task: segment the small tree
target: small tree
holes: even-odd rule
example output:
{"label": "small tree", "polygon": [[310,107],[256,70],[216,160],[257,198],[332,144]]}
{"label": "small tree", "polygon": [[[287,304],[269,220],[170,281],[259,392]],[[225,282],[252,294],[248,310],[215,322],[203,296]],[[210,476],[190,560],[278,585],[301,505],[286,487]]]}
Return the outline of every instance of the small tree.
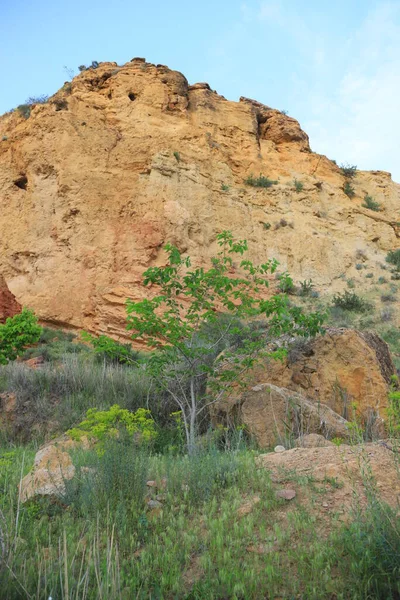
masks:
{"label": "small tree", "polygon": [[26,347],[34,343],[38,342],[42,329],[38,324],[37,319],[32,311],[24,308],[21,313],[7,319],[5,324],[0,324],[0,364],[7,364],[10,360],[14,360],[20,355]]}
{"label": "small tree", "polygon": [[[283,340],[277,349],[267,348],[267,342],[278,337],[313,336],[322,330],[323,315],[316,313],[305,315],[300,308],[290,306],[285,294],[274,295],[267,300],[262,298],[262,289],[268,286],[268,276],[274,273],[278,264],[274,259],[257,266],[243,256],[247,249],[247,241],[234,241],[232,234],[226,231],[216,236],[220,250],[209,268],[191,268],[191,258],[183,258],[176,247],[167,243],[168,264],[163,267],[151,267],[144,274],[144,285],[155,285],[160,292],[155,297],[137,302],[127,300],[128,329],[133,331],[133,340],[141,338],[155,351],[145,363],[159,388],[168,394],[180,409],[189,453],[195,449],[199,420],[210,405],[218,402],[231,386],[243,384],[245,374],[259,357],[282,358],[287,354]],[[265,318],[265,326],[263,334],[253,325],[256,316]],[[242,257],[239,268],[234,267],[233,257]],[[237,340],[232,343],[232,335]]]}

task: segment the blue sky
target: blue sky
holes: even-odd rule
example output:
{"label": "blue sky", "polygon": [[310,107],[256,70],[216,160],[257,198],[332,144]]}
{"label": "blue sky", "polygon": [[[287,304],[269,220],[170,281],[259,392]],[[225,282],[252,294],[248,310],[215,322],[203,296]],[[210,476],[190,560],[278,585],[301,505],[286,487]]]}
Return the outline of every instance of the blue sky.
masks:
{"label": "blue sky", "polygon": [[0,0],[0,113],[18,105],[30,96],[54,93],[67,78],[63,65],[76,70],[79,64],[108,60],[123,63],[135,56],[143,56],[150,62],[165,64],[184,73],[190,82],[206,81],[227,99],[236,100],[242,95],[256,99],[275,108],[288,110],[290,115],[298,119],[310,138],[312,149],[342,162],[357,164],[359,168],[390,170],[394,179],[400,182],[399,142],[400,138],[400,1],[339,0],[335,2],[280,0],[203,0],[199,2],[176,0],[130,1],[80,0],[58,1],[52,0]]}

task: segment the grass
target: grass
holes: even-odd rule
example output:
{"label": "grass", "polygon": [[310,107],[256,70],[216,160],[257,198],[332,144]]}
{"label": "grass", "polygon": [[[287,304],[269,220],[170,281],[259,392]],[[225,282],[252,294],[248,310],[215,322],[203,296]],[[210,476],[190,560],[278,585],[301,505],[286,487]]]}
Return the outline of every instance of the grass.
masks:
{"label": "grass", "polygon": [[[351,514],[351,522],[344,527],[333,520],[327,532],[311,510],[326,488],[336,489],[341,484],[327,479],[321,488],[309,476],[293,479],[299,495],[310,499],[304,505],[296,499],[289,503],[276,497],[276,489],[266,469],[257,469],[252,452],[219,452],[215,450],[189,458],[143,454],[135,448],[113,442],[100,457],[94,453],[78,458],[96,469],[86,474],[81,471],[74,486],[70,486],[61,502],[33,501],[20,506],[16,492],[21,472],[26,473],[32,463],[33,451],[17,447],[0,471],[0,509],[4,515],[9,541],[6,552],[6,567],[2,572],[2,598],[17,600],[24,598],[50,598],[126,600],[133,598],[241,599],[282,598],[332,599],[332,593],[343,600],[363,600],[367,598],[399,598],[400,518],[372,493],[367,512]],[[149,497],[160,499],[158,509],[147,507]],[[147,488],[147,479],[155,481],[159,488]],[[9,448],[0,449],[0,457],[10,453]]]}
{"label": "grass", "polygon": [[[311,477],[294,474],[292,479],[284,479],[297,489],[297,497],[289,502],[277,498],[276,491],[283,485],[272,480],[269,471],[255,466],[256,451],[245,447],[242,436],[225,441],[215,433],[204,437],[199,452],[190,457],[179,448],[179,430],[174,438],[165,423],[165,399],[154,395],[143,372],[136,367],[98,362],[88,349],[57,355],[58,344],[76,344],[70,334],[44,330],[40,345],[53,348],[41,369],[28,369],[22,362],[0,367],[0,390],[16,391],[25,420],[29,414],[45,423],[57,421],[57,433],[80,421],[88,407],[106,408],[115,403],[133,410],[149,405],[159,425],[159,441],[146,447],[124,436],[106,441],[101,451],[77,449],[71,455],[78,472],[60,499],[35,499],[21,505],[18,498],[19,481],[30,469],[42,434],[35,428],[33,440],[22,443],[18,436],[0,437],[0,600],[40,599],[85,600],[177,599],[196,600],[283,598],[329,600],[399,599],[400,591],[398,574],[400,567],[400,520],[398,514],[381,502],[366,469],[361,472],[368,498],[368,510],[351,512],[346,526],[333,518],[328,522],[317,519],[315,507],[321,504],[323,490],[340,488],[341,482],[328,477],[322,484]],[[387,325],[382,336],[400,353],[400,332]],[[330,309],[353,319],[367,317],[337,306]],[[307,301],[313,282],[303,281]],[[28,419],[20,426],[32,429]],[[156,483],[155,487],[146,484],[150,479]]]}
{"label": "grass", "polygon": [[355,190],[353,186],[347,181],[346,181],[343,187],[343,190],[346,195],[350,198],[353,198],[355,195]]}
{"label": "grass", "polygon": [[360,313],[364,313],[372,309],[372,304],[356,294],[355,292],[349,292],[347,289],[343,294],[339,294],[334,295],[333,300],[333,306],[345,310],[352,311]]}

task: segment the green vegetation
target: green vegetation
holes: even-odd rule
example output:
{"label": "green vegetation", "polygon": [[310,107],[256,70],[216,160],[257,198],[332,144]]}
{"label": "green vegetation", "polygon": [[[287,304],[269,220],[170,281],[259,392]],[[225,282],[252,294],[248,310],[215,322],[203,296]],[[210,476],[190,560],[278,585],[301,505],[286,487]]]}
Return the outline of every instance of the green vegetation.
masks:
{"label": "green vegetation", "polygon": [[269,230],[271,227],[271,223],[267,222],[263,222],[262,224],[265,230]]}
{"label": "green vegetation", "polygon": [[355,195],[355,191],[353,186],[347,181],[346,181],[343,187],[343,190],[346,195],[350,198],[353,198]]}
{"label": "green vegetation", "polygon": [[314,285],[311,279],[307,280],[305,280],[300,282],[300,296],[310,296],[313,290],[314,286]]}
{"label": "green vegetation", "polygon": [[362,206],[371,210],[378,212],[381,210],[381,205],[373,199],[373,197],[367,194],[366,194],[364,198],[364,203],[363,201]]}
{"label": "green vegetation", "polygon": [[398,250],[389,251],[386,257],[386,262],[387,262],[395,267],[395,269],[400,271],[400,249],[396,249]]}
{"label": "green vegetation", "polygon": [[225,184],[221,184],[221,190],[223,191],[227,191],[229,190],[229,186]]}
{"label": "green vegetation", "polygon": [[259,177],[255,177],[251,175],[246,178],[244,182],[247,185],[255,187],[268,188],[278,183],[278,181],[276,180],[272,180],[265,176],[260,174],[260,176]]}
{"label": "green vegetation", "polygon": [[105,361],[108,363],[131,364],[136,364],[139,358],[139,353],[133,350],[130,344],[123,344],[119,343],[105,335],[101,335],[97,337],[86,332],[82,332],[81,337],[83,341],[90,343],[93,348],[96,358],[102,362]]}
{"label": "green vegetation", "polygon": [[342,294],[336,294],[333,298],[333,306],[340,308],[344,310],[357,312],[362,313],[372,310],[372,305],[367,301],[359,296],[354,292],[350,292],[347,290]]}
{"label": "green vegetation", "polygon": [[355,165],[345,164],[341,164],[340,167],[342,174],[347,178],[353,178],[356,176],[357,170],[357,166]]}
{"label": "green vegetation", "polygon": [[0,364],[7,364],[8,361],[13,360],[20,356],[28,345],[33,344],[39,340],[41,332],[41,328],[38,324],[36,317],[31,311],[25,309],[20,313],[13,317],[9,317],[4,324],[0,324]]}
{"label": "green vegetation", "polygon": [[[133,331],[132,340],[143,340],[149,347],[157,351],[146,360],[146,369],[152,379],[154,387],[171,398],[181,413],[188,452],[194,452],[201,419],[208,408],[222,397],[232,385],[241,386],[245,372],[261,358],[281,359],[286,352],[284,347],[269,353],[266,349],[266,338],[255,331],[251,324],[244,324],[246,319],[258,317],[266,319],[270,338],[285,335],[311,337],[321,331],[323,316],[319,313],[304,314],[299,307],[290,307],[285,295],[275,295],[267,300],[260,299],[260,292],[268,286],[268,275],[275,272],[278,264],[274,259],[256,266],[244,256],[248,249],[246,241],[235,241],[231,233],[226,231],[216,236],[220,250],[208,270],[201,268],[192,269],[190,258],[183,258],[176,247],[167,244],[168,264],[164,267],[150,267],[144,274],[144,286],[152,285],[161,291],[153,298],[137,302],[127,301],[128,329]],[[280,275],[280,290],[287,293],[294,285],[288,273]],[[241,335],[240,342],[234,347],[226,347],[224,353],[219,354],[233,333]],[[218,346],[209,337],[210,325],[218,329]],[[226,320],[218,320],[218,313],[221,309],[225,314]],[[239,270],[235,269],[233,260],[239,258]],[[237,321],[242,321],[241,330],[237,326]]]}
{"label": "green vegetation", "polygon": [[134,413],[115,404],[110,409],[101,411],[95,408],[89,409],[87,412],[86,419],[67,432],[72,439],[79,440],[83,437],[92,438],[96,440],[103,441],[112,438],[118,438],[122,435],[139,436],[140,443],[149,442],[156,437],[155,423],[149,410],[142,408],[138,408]]}
{"label": "green vegetation", "polygon": [[293,184],[296,192],[301,192],[303,190],[304,186],[302,182],[296,179],[294,179]]}
{"label": "green vegetation", "polygon": [[181,160],[180,153],[175,151],[173,154],[177,162],[181,162],[179,161]]}

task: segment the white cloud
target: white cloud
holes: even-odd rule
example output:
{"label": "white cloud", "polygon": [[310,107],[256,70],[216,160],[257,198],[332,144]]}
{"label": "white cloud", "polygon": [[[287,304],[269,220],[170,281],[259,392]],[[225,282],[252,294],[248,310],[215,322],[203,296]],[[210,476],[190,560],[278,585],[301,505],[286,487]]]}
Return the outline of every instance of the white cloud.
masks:
{"label": "white cloud", "polygon": [[398,156],[398,150],[400,135],[400,112],[398,108],[400,93],[400,7],[398,3],[383,3],[370,13],[346,45],[346,50],[349,56],[349,63],[340,74],[336,91],[330,90],[322,93],[315,84],[310,93],[310,121],[302,123],[309,134],[313,149],[326,154],[340,162],[356,163],[361,169],[379,169],[391,171],[394,179],[400,182],[400,164]]}

